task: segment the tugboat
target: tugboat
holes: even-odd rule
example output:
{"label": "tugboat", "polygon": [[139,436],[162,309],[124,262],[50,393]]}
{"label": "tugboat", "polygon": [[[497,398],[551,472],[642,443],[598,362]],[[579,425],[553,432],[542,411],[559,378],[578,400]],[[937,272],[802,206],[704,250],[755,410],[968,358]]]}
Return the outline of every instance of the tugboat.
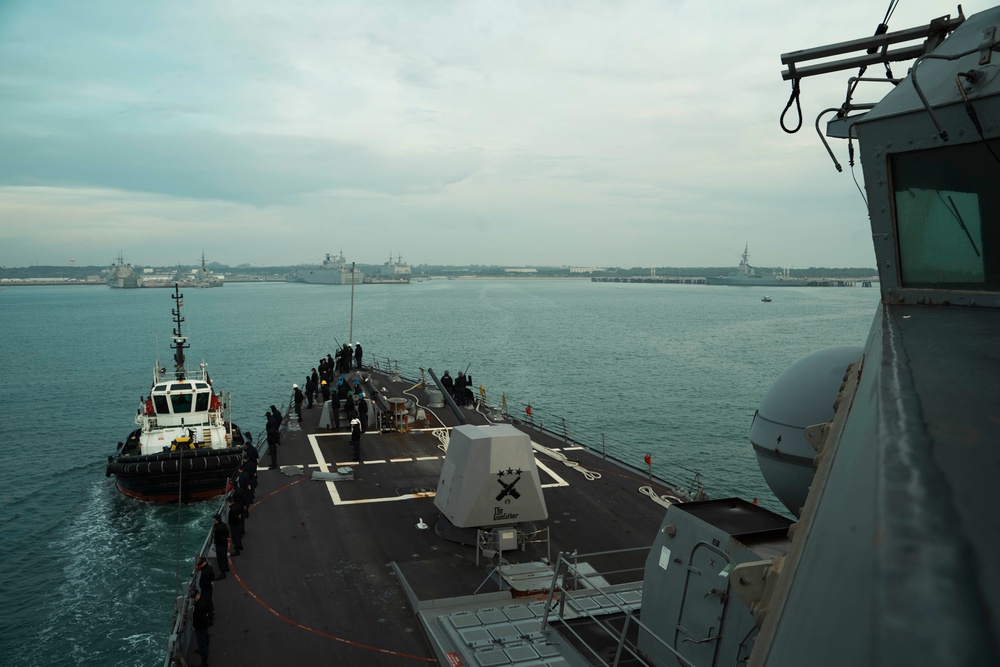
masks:
{"label": "tugboat", "polygon": [[116,454],[108,457],[106,476],[114,476],[117,487],[125,495],[136,499],[165,503],[209,499],[226,491],[227,482],[240,463],[246,444],[252,443],[252,437],[245,438],[239,428],[231,423],[224,414],[226,407],[221,395],[215,392],[204,361],[194,373],[186,371],[184,350],[188,348],[187,338],[182,335],[182,295],[175,283],[173,318],[175,326],[172,340],[175,368],[170,374],[156,362],[149,396],[141,400],[135,420],[140,427],[130,433],[125,442],[119,442]]}

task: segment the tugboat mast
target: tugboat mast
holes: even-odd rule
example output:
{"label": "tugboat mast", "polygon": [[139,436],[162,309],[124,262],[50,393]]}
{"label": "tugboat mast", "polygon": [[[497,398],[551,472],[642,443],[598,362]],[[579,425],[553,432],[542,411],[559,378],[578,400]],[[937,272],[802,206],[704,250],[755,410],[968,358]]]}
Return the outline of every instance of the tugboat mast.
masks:
{"label": "tugboat mast", "polygon": [[170,296],[175,302],[175,308],[171,310],[174,318],[175,328],[173,331],[173,343],[176,379],[180,380],[184,380],[186,371],[184,365],[185,360],[184,349],[189,348],[186,337],[182,335],[181,325],[184,319],[181,315],[181,308],[183,295],[179,293],[179,285],[175,282],[175,294]]}

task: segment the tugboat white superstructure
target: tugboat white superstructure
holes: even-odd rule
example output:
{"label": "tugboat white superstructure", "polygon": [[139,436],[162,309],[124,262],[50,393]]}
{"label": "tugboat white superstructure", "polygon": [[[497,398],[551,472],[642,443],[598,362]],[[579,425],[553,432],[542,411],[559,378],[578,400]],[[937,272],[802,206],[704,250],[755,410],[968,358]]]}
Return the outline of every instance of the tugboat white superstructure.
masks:
{"label": "tugboat white superstructure", "polygon": [[241,461],[244,448],[244,435],[225,417],[226,404],[214,390],[204,361],[194,373],[186,371],[184,351],[189,346],[181,328],[184,319],[181,315],[182,295],[175,284],[173,317],[175,325],[172,342],[175,370],[170,372],[156,364],[149,396],[142,400],[135,419],[139,427],[118,445],[116,454],[108,457],[107,476],[113,475],[120,491],[130,497],[157,502],[182,502],[214,497],[225,491],[228,480]]}

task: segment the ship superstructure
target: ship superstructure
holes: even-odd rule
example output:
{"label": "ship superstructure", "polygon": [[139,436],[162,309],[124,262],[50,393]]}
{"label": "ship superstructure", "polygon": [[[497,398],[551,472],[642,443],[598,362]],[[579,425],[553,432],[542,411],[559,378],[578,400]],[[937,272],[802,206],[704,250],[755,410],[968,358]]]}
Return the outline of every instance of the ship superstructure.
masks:
{"label": "ship superstructure", "polygon": [[748,243],[741,256],[741,260],[736,274],[728,276],[722,276],[706,277],[706,284],[715,285],[756,286],[768,286],[772,287],[783,286],[803,286],[809,282],[804,279],[790,277],[787,271],[769,275],[762,275],[759,269],[750,265],[749,260]]}
{"label": "ship superstructure", "polygon": [[124,261],[123,256],[120,252],[117,259],[108,270],[107,284],[111,287],[116,288],[137,288],[141,286],[141,279],[135,272],[132,266]]}
{"label": "ship superstructure", "polygon": [[327,253],[321,267],[317,269],[305,269],[297,272],[297,281],[316,284],[341,285],[362,284],[364,280],[364,274],[355,268],[354,264],[348,265],[342,251],[336,256]]}

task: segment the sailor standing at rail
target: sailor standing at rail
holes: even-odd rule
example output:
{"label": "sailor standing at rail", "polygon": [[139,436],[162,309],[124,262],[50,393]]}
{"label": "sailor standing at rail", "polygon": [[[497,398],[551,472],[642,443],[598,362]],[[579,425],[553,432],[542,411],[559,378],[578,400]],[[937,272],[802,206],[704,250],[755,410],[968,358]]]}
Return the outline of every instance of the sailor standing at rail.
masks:
{"label": "sailor standing at rail", "polygon": [[366,399],[364,393],[359,393],[356,408],[360,423],[362,432],[368,431],[368,404]]}
{"label": "sailor standing at rail", "polygon": [[271,463],[270,468],[277,468],[277,448],[280,443],[280,437],[279,432],[281,420],[280,414],[275,406],[271,405],[271,412],[267,413],[266,433],[268,446],[268,453],[271,459]]}
{"label": "sailor standing at rail", "polygon": [[208,629],[212,623],[210,618],[209,609],[209,604],[201,593],[196,593],[194,599],[195,603],[193,608],[192,623],[195,633],[197,645],[197,651],[201,657],[203,666],[208,666],[209,642],[209,636]]}
{"label": "sailor standing at rail", "polygon": [[[306,409],[310,409],[313,407],[314,397],[316,392],[312,376],[311,375],[306,377],[305,388],[305,397],[307,402]],[[315,369],[312,370],[315,374]]]}
{"label": "sailor standing at rail", "polygon": [[360,463],[361,459],[360,454],[360,448],[361,436],[363,432],[360,419],[356,416],[351,419],[351,438],[354,460]]}
{"label": "sailor standing at rail", "polygon": [[202,556],[197,557],[196,569],[199,573],[198,584],[198,590],[203,600],[207,600],[207,609],[209,625],[213,624],[214,618],[214,603],[213,599],[214,583],[216,576],[214,570],[206,558]]}
{"label": "sailor standing at rail", "polygon": [[246,502],[245,503],[248,507],[253,504],[255,495],[257,462],[247,453],[245,452],[241,469],[243,470],[238,475],[236,481],[236,488],[242,490]]}
{"label": "sailor standing at rail", "polygon": [[245,527],[244,520],[244,513],[245,507],[243,503],[242,494],[234,494],[229,499],[229,507],[228,518],[230,533],[233,545],[233,550],[232,557],[239,556],[243,549],[242,539]]}
{"label": "sailor standing at rail", "polygon": [[356,368],[360,370],[362,367],[362,360],[363,350],[360,342],[357,342],[354,351],[354,353]]}
{"label": "sailor standing at rail", "polygon": [[214,528],[213,537],[220,574],[216,578],[216,580],[221,580],[226,578],[226,574],[229,570],[228,550],[230,533],[227,525],[222,522],[220,513],[213,516]]}
{"label": "sailor standing at rail", "polygon": [[344,404],[345,416],[350,419],[357,416],[353,396],[353,392],[349,389],[344,400]]}
{"label": "sailor standing at rail", "polygon": [[293,398],[294,408],[298,422],[302,422],[302,417],[301,413],[302,409],[302,403],[304,399],[304,394],[297,384],[293,384]]}

